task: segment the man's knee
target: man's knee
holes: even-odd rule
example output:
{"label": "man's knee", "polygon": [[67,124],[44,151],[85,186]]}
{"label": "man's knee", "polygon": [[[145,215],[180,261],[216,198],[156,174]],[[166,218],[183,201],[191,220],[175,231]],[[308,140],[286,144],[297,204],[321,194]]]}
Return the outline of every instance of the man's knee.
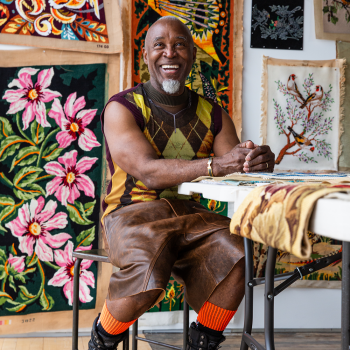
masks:
{"label": "man's knee", "polygon": [[162,292],[162,291],[158,289],[148,291],[144,292],[138,294],[115,300],[107,300],[107,306],[108,310],[114,318],[121,322],[130,322],[138,318],[150,308],[154,305]]}

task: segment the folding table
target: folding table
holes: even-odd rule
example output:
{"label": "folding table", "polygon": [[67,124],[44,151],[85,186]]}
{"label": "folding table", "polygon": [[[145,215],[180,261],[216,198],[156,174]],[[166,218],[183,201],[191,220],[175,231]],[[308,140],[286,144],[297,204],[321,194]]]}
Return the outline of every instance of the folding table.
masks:
{"label": "folding table", "polygon": [[[275,350],[273,333],[274,323],[273,315],[274,309],[274,298],[278,293],[274,287],[275,280],[283,280],[289,277],[293,279],[293,273],[284,274],[284,277],[271,275],[266,274],[266,279],[257,279],[253,282],[252,264],[251,241],[248,239],[244,239],[246,258],[246,276],[245,321],[242,341],[241,350],[245,350],[249,347],[254,350]],[[338,199],[332,199],[320,198],[316,204],[310,222],[309,229],[314,232],[323,236],[343,241],[342,262],[342,306],[341,321],[342,343],[341,350],[350,350],[350,201]],[[240,204],[253,188],[252,186],[245,186],[223,185],[212,183],[190,182],[181,184],[178,189],[179,194],[190,195],[194,193],[200,193],[205,198],[220,201],[228,202],[228,216],[231,217]],[[252,303],[253,289],[256,284],[265,284],[265,295],[264,299],[265,307],[264,319],[265,341],[265,348],[251,337],[253,307]],[[270,272],[274,270],[275,259],[277,250],[269,246],[267,268]],[[313,269],[318,265],[313,265],[308,269]],[[305,275],[306,271],[301,271],[300,274]],[[329,258],[337,259],[338,255]],[[323,265],[325,260],[318,262]]]}

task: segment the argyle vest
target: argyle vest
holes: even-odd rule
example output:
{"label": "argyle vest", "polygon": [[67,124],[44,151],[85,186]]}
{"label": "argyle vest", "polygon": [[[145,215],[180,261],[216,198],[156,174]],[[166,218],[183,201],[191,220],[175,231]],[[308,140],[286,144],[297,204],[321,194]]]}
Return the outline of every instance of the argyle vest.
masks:
{"label": "argyle vest", "polygon": [[[108,102],[115,101],[126,107],[133,115],[138,126],[155,151],[160,159],[179,159],[192,160],[209,157],[212,150],[215,135],[220,132],[222,124],[221,107],[211,100],[191,91],[191,106],[187,111],[176,117],[176,130],[173,116],[161,110],[151,103],[141,84],[113,96]],[[112,211],[131,204],[164,198],[175,199],[200,200],[198,195],[189,196],[178,194],[177,186],[163,189],[150,190],[140,181],[120,168],[113,160],[110,153],[107,141],[106,142],[106,155],[112,177],[107,190],[107,195],[104,200],[103,207],[105,211],[103,217]],[[102,131],[104,120],[104,110],[101,115]]]}

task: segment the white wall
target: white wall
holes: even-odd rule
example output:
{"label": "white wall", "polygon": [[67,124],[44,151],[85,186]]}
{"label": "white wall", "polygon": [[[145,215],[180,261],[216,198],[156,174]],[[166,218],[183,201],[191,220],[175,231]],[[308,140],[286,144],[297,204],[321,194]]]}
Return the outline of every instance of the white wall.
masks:
{"label": "white wall", "polygon": [[[244,29],[243,94],[243,125],[242,140],[250,139],[259,144],[261,106],[260,102],[261,90],[262,55],[283,59],[314,60],[336,59],[336,45],[334,41],[320,40],[315,39],[315,30],[313,0],[305,0],[304,15],[304,42],[302,51],[262,49],[250,49],[251,0],[244,0]],[[275,328],[340,328],[341,296],[340,290],[313,289],[302,289],[292,288],[277,296],[275,302]],[[263,328],[263,288],[258,288],[255,293],[254,328]],[[234,321],[234,327],[241,328],[243,324],[242,306]]]}

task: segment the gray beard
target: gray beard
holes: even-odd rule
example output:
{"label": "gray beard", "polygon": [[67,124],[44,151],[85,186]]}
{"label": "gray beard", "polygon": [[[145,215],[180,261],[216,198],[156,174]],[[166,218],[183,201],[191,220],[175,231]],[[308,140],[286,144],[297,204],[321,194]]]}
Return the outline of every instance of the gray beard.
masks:
{"label": "gray beard", "polygon": [[169,79],[168,80],[164,80],[162,84],[162,89],[168,94],[174,94],[178,92],[180,88],[180,82],[175,80]]}

